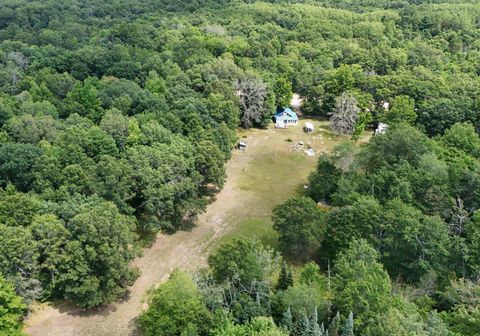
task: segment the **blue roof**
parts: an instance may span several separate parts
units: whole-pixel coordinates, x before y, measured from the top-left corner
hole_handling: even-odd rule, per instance
[[[296,113],[291,109],[287,107],[279,109],[278,109],[275,115],[275,117],[278,117],[283,119],[298,120],[298,117]],[[287,116],[282,115],[286,112]]]

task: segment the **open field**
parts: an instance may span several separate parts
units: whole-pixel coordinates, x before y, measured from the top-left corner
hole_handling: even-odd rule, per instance
[[[339,142],[346,139],[331,134],[325,122],[309,120],[315,125],[315,132],[307,134],[302,131],[304,120],[298,126],[284,129],[253,130],[240,133],[245,139],[249,146],[248,150],[242,153],[236,153],[237,156],[242,156],[251,164],[238,176],[237,191],[240,195],[246,195],[238,200],[239,204],[227,215],[226,220],[229,224],[230,231],[221,240],[239,236],[249,237],[255,236],[272,246],[276,247],[276,235],[272,228],[271,213],[274,206],[284,201],[296,193],[301,192],[309,174],[315,167],[319,154],[324,151],[328,152]],[[303,141],[306,149],[308,142],[315,151],[315,156],[311,157],[307,156],[303,150],[293,150],[299,141]]]
[[[276,241],[270,218],[273,207],[301,190],[309,173],[314,168],[320,151],[329,151],[337,143],[345,139],[332,136],[328,130],[326,122],[312,120],[316,128],[314,132],[308,135],[302,131],[303,120],[298,126],[287,129],[247,130],[239,132],[239,136],[247,142],[249,148],[245,151],[235,151],[227,166],[227,179],[224,189],[218,193],[216,200],[209,205],[206,212],[199,216],[197,224],[191,231],[183,231],[170,235],[159,234],[152,246],[145,250],[143,256],[134,261],[141,271],[141,275],[131,289],[129,294],[123,301],[109,307],[89,312],[83,312],[77,308],[73,308],[63,304],[50,305],[44,304],[37,307],[25,326],[30,335],[41,336],[118,336],[137,335],[135,328],[135,319],[145,306],[144,296],[148,289],[167,278],[171,271],[175,268],[192,270],[205,265],[207,255],[219,242],[239,236],[249,237],[256,236],[275,247]],[[302,151],[292,150],[292,146],[300,141],[310,144],[317,154],[310,158]]]

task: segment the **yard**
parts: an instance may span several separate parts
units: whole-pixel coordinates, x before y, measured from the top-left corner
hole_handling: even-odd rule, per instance
[[[60,303],[54,304],[40,304],[28,320],[26,329],[30,335],[47,336],[104,336],[111,335],[120,336],[135,335],[135,319],[145,306],[144,297],[149,288],[167,279],[172,270],[176,268],[192,270],[205,265],[207,254],[221,242],[236,237],[256,237],[275,247],[276,237],[270,218],[273,207],[301,191],[310,171],[314,169],[319,154],[323,151],[329,152],[335,144],[348,139],[332,135],[328,130],[327,123],[315,120],[301,120],[299,125],[284,129],[274,129],[273,126],[265,130],[252,129],[239,132],[239,138],[247,143],[248,147],[245,151],[234,150],[233,156],[227,165],[227,180],[223,189],[216,195],[216,199],[208,206],[207,211],[199,216],[196,226],[189,231],[181,231],[171,235],[159,234],[152,245],[134,263],[141,271],[141,275],[132,287],[128,296],[122,301],[114,305],[96,311],[84,312],[77,308]],[[313,122],[316,131],[308,134],[303,132],[302,127],[306,121]],[[306,155],[298,144],[302,140],[305,150],[309,143],[316,154],[311,157]],[[370,133],[361,140],[368,141]]]

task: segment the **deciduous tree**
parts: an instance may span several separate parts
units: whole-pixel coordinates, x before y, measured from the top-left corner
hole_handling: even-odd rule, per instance
[[[342,135],[352,135],[355,130],[355,126],[360,115],[360,110],[357,105],[358,103],[355,97],[348,93],[344,92],[343,94],[336,99],[335,110],[332,114],[330,118],[330,128],[335,132]]]

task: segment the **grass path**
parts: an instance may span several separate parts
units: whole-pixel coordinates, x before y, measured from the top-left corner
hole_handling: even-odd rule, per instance
[[[197,224],[191,231],[183,231],[170,235],[159,234],[153,244],[133,263],[141,269],[141,275],[131,288],[128,296],[122,301],[107,308],[86,312],[62,303],[37,305],[26,323],[26,331],[33,336],[125,336],[139,335],[135,328],[135,319],[145,307],[144,298],[145,293],[156,284],[166,280],[174,268],[192,270],[205,265],[208,252],[220,242],[238,236],[258,236],[264,241],[275,246],[276,238],[270,222],[271,212],[274,206],[292,196],[305,182],[309,172],[314,168],[318,156],[308,157],[301,151],[292,150],[293,144],[299,141],[309,142],[317,152],[330,150],[334,144],[342,140],[333,138],[327,131],[320,132],[319,128],[327,125],[314,120],[317,130],[311,135],[305,135],[299,126],[284,130],[253,130],[241,132],[239,136],[244,136],[249,148],[245,152],[235,151],[232,158],[227,165],[227,180],[223,190],[219,192],[214,202],[209,205],[206,212],[199,216]]]

